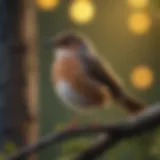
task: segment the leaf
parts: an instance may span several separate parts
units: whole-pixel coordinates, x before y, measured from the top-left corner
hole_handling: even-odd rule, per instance
[[[14,142],[10,141],[7,141],[4,146],[4,150],[9,153],[12,153],[16,151],[17,150],[17,146]]]
[[[5,153],[1,152],[0,155],[0,160],[5,160]]]

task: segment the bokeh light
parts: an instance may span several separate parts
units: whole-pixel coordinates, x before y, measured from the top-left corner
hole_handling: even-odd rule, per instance
[[[134,8],[144,8],[148,6],[149,4],[149,0],[128,0],[129,7],[130,6]]]
[[[148,89],[153,84],[154,78],[152,70],[149,67],[142,65],[141,66],[135,67],[132,72],[131,75],[131,81],[134,86],[139,89]]]
[[[69,14],[73,22],[80,24],[85,24],[89,22],[94,18],[95,14],[95,7],[92,1],[90,0],[74,0],[71,5],[70,7]]]
[[[39,8],[46,11],[49,11],[53,9],[58,5],[59,1],[60,0],[36,0],[36,3]]]
[[[150,28],[152,23],[151,20],[150,16],[146,13],[140,12],[138,13],[134,13],[130,15],[128,22],[128,26],[131,31],[136,34],[145,34]]]

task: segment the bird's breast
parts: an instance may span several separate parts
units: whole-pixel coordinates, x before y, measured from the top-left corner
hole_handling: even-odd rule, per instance
[[[83,106],[89,105],[90,103],[89,99],[83,95],[79,94],[70,84],[68,81],[64,80],[60,80],[57,84],[56,82],[56,90],[58,94],[63,100],[68,102],[72,104]]]
[[[82,106],[92,106],[101,105],[105,103],[109,98],[108,92],[106,88],[87,76],[81,65],[80,61],[77,59],[73,57],[74,58],[66,58],[60,59],[56,61],[52,68],[52,79],[55,86],[58,94],[62,99],[67,101],[73,104],[76,104]]]

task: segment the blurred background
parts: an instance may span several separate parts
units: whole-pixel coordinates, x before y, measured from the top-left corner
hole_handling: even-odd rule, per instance
[[[58,97],[53,90],[50,78],[50,68],[52,61],[52,54],[50,49],[44,48],[44,43],[49,37],[53,36],[62,31],[73,29],[85,34],[94,43],[99,55],[103,58],[105,62],[110,64],[115,72],[120,78],[127,91],[132,95],[148,104],[159,102],[160,88],[160,75],[159,71],[160,63],[160,0],[34,0],[0,0],[0,96],[0,159],[4,159],[6,155],[13,152],[28,144],[36,142],[41,136],[46,135],[51,132],[63,128],[73,118],[74,114]],[[132,160],[160,160],[160,131],[151,131],[141,136],[126,140],[117,145],[99,159],[119,160],[124,160],[128,159]],[[50,147],[39,154],[30,156],[29,159],[36,159],[43,160],[47,159],[62,160],[69,160],[81,151],[92,142],[92,137],[89,139],[79,138],[54,147]],[[100,110],[88,118],[83,118],[80,123],[83,124],[89,124],[95,120],[101,123],[107,123],[124,119],[127,115],[126,111],[116,105],[112,105],[109,109],[104,110]]]

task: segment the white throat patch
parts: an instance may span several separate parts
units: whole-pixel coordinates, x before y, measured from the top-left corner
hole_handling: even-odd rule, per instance
[[[54,54],[56,59],[67,58],[72,56],[74,54],[71,52],[74,52],[70,49],[66,49],[59,48],[55,49],[53,54]]]

